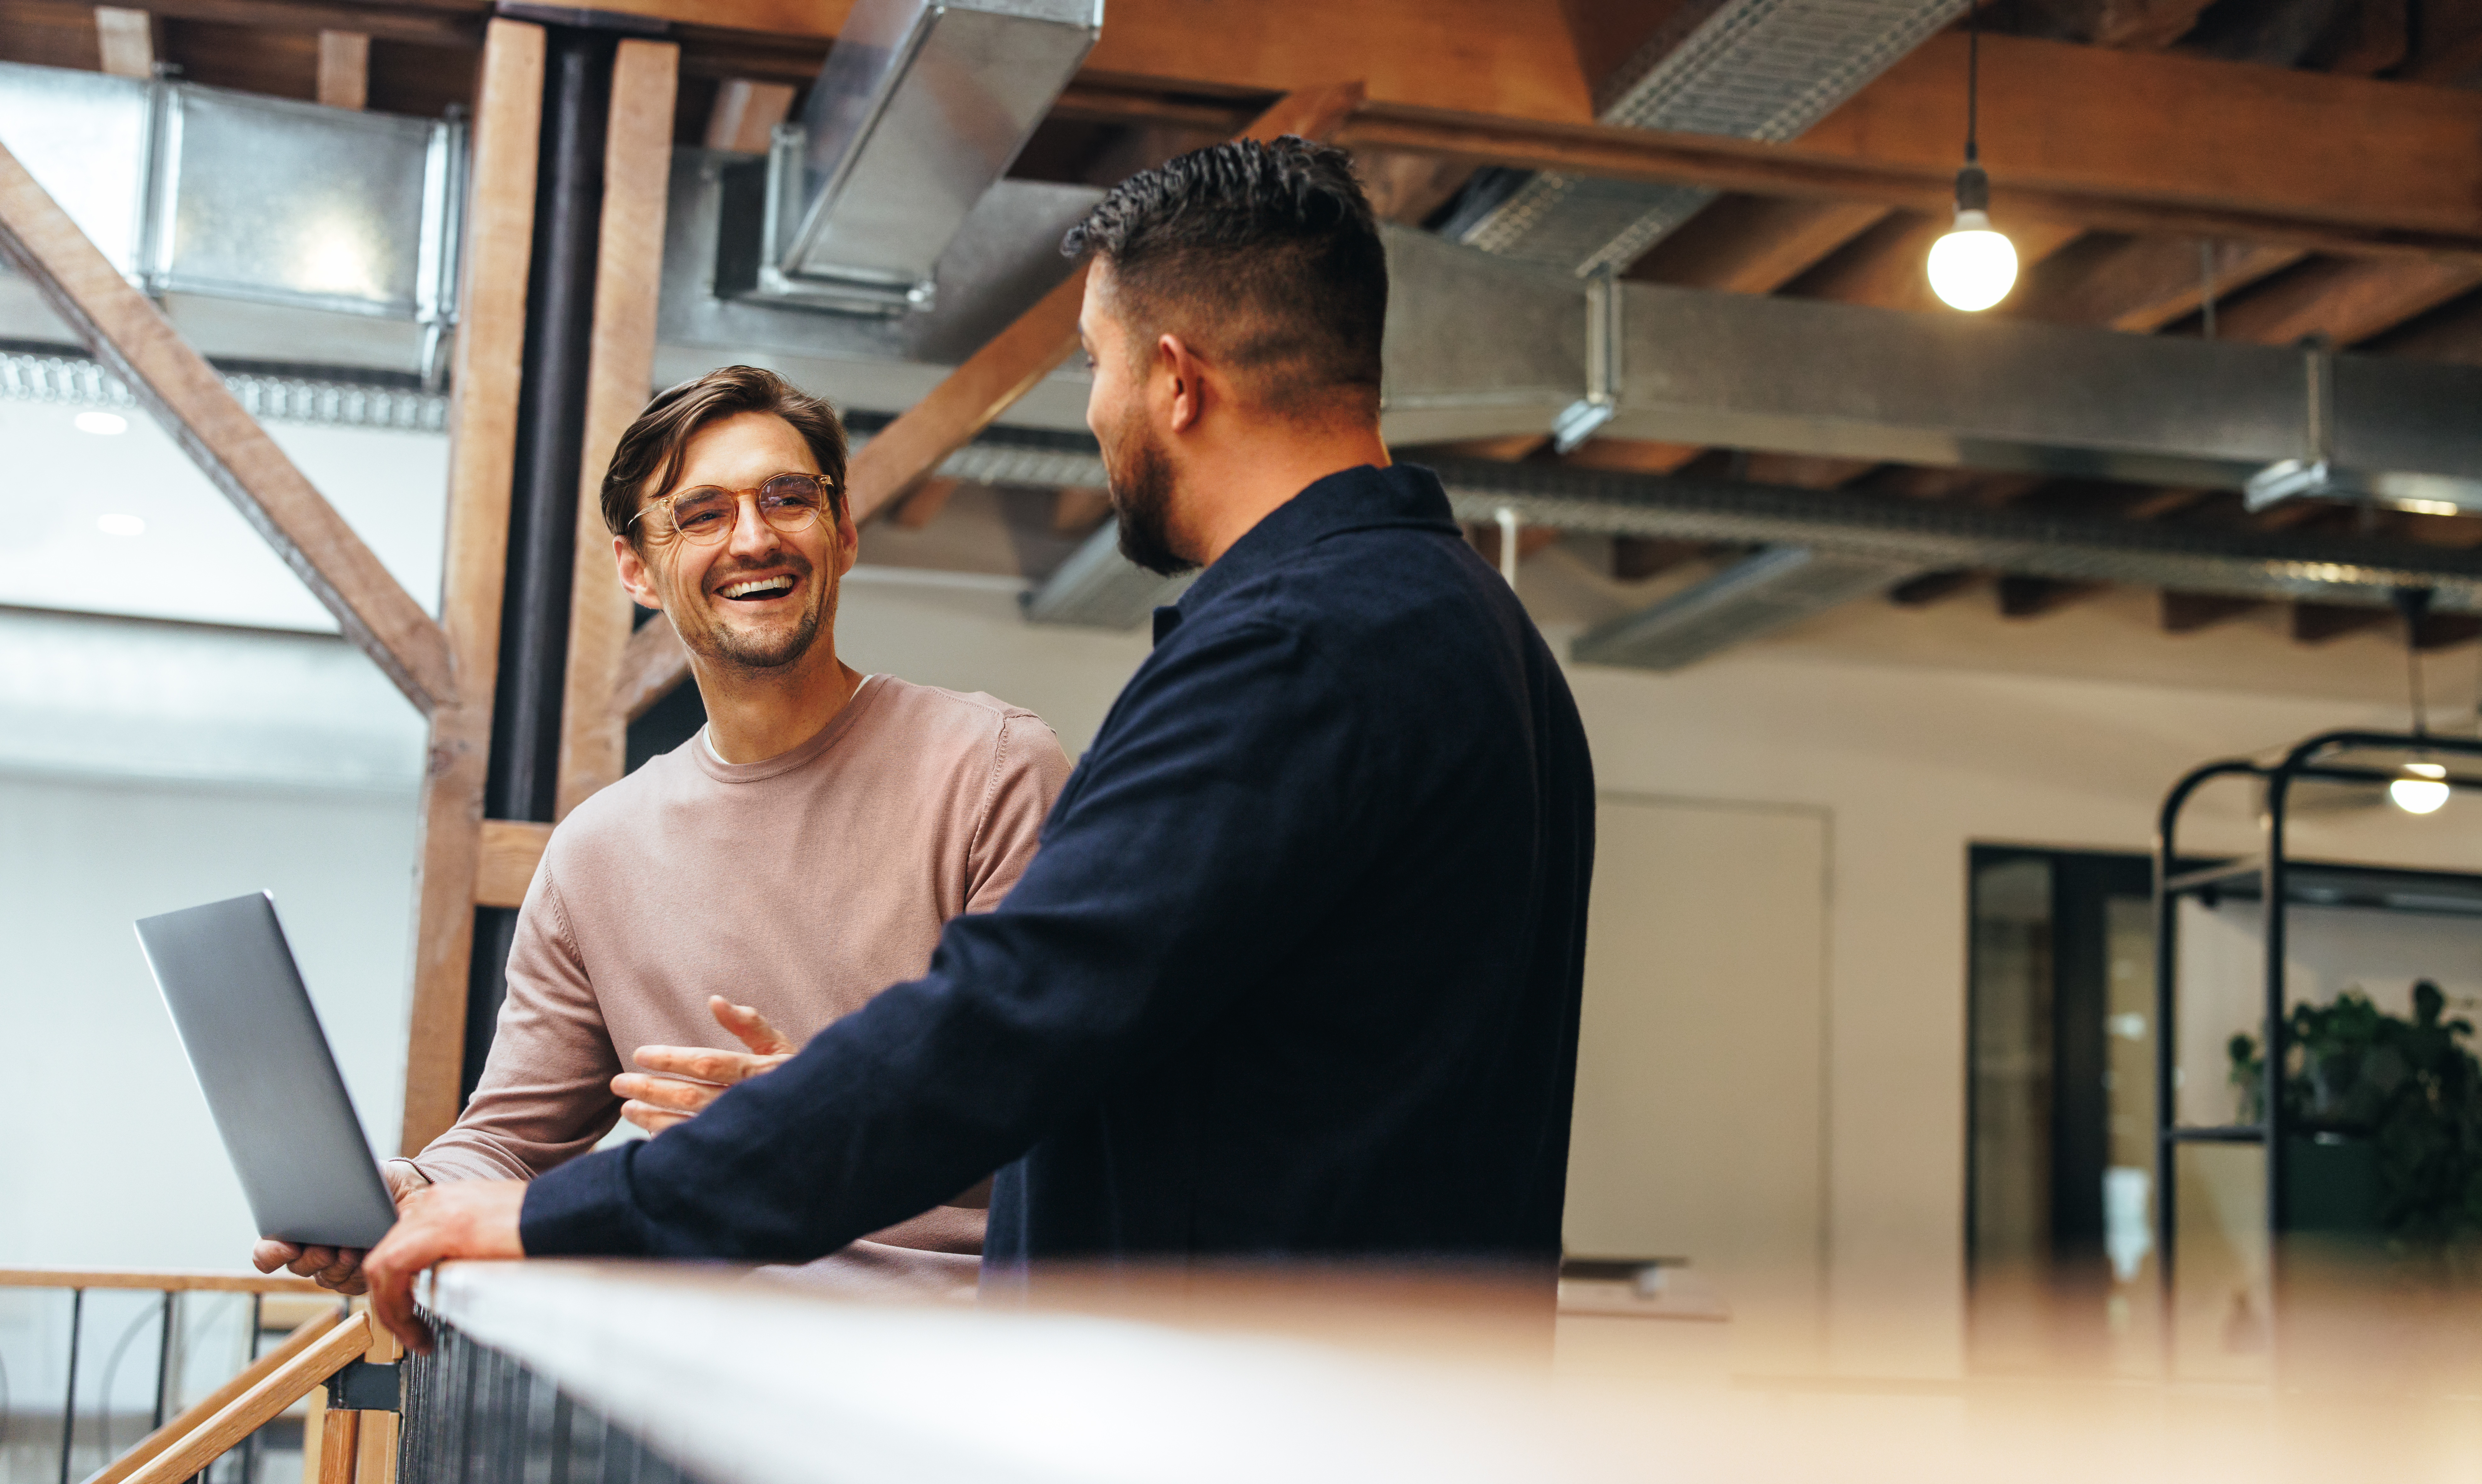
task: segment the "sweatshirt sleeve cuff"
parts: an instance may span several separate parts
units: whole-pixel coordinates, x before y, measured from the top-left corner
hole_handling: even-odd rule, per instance
[[[535,1178],[528,1185],[520,1209],[520,1241],[527,1258],[647,1256],[644,1225],[632,1197],[631,1163],[642,1145],[634,1141],[615,1149],[586,1154]]]

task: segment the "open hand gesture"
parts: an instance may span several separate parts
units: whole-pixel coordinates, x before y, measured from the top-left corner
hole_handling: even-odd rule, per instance
[[[799,1048],[753,1007],[733,1005],[721,996],[709,998],[713,1018],[749,1048],[746,1053],[667,1046],[640,1047],[633,1059],[648,1073],[625,1073],[612,1079],[612,1091],[626,1100],[621,1116],[652,1135],[695,1116],[729,1086],[781,1065]]]

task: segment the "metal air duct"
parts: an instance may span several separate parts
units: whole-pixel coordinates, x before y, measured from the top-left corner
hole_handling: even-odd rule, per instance
[[[1666,671],[1677,670],[1748,639],[1810,618],[1850,601],[1879,595],[1919,569],[1912,563],[1788,545],[1767,548],[1675,596],[1590,630],[1573,640],[1571,656],[1576,661]]]
[[[997,183],[1100,36],[1103,0],[858,0],[841,31],[797,126],[780,128],[763,168],[762,252],[747,279],[721,283],[727,290],[855,312],[896,313],[930,307],[936,296],[936,264],[978,201]],[[720,261],[720,279],[740,265]]]
[[[1792,141],[1967,8],[1961,0],[1691,0],[1599,92],[1597,115],[1604,123],[1777,142]],[[1714,198],[1709,190],[1499,171],[1478,179],[1442,231],[1456,242],[1583,276],[1604,266],[1620,271]]]

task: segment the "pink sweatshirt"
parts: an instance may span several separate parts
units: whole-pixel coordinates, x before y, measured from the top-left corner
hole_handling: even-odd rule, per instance
[[[643,1045],[741,1047],[709,1015],[708,994],[753,1006],[798,1045],[889,986],[922,974],[948,917],[996,906],[1033,857],[1040,826],[1070,769],[1054,734],[1034,715],[982,694],[964,695],[873,675],[820,734],[790,753],[757,764],[725,764],[701,734],[589,799],[554,831],[522,907],[507,970],[508,994],[479,1089],[458,1122],[412,1161],[428,1179],[527,1179],[593,1148],[618,1122],[620,1103],[608,1085]],[[875,1235],[874,1241],[937,1252],[979,1252],[985,1212],[946,1205]]]

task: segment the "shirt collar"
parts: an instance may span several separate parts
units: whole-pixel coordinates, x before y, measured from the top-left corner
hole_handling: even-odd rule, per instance
[[[1195,581],[1175,604],[1154,610],[1154,641],[1159,643],[1187,617],[1225,591],[1279,565],[1293,553],[1332,535],[1377,526],[1412,526],[1456,532],[1447,497],[1435,473],[1420,465],[1397,464],[1386,466],[1360,465],[1323,477],[1263,517]]]

